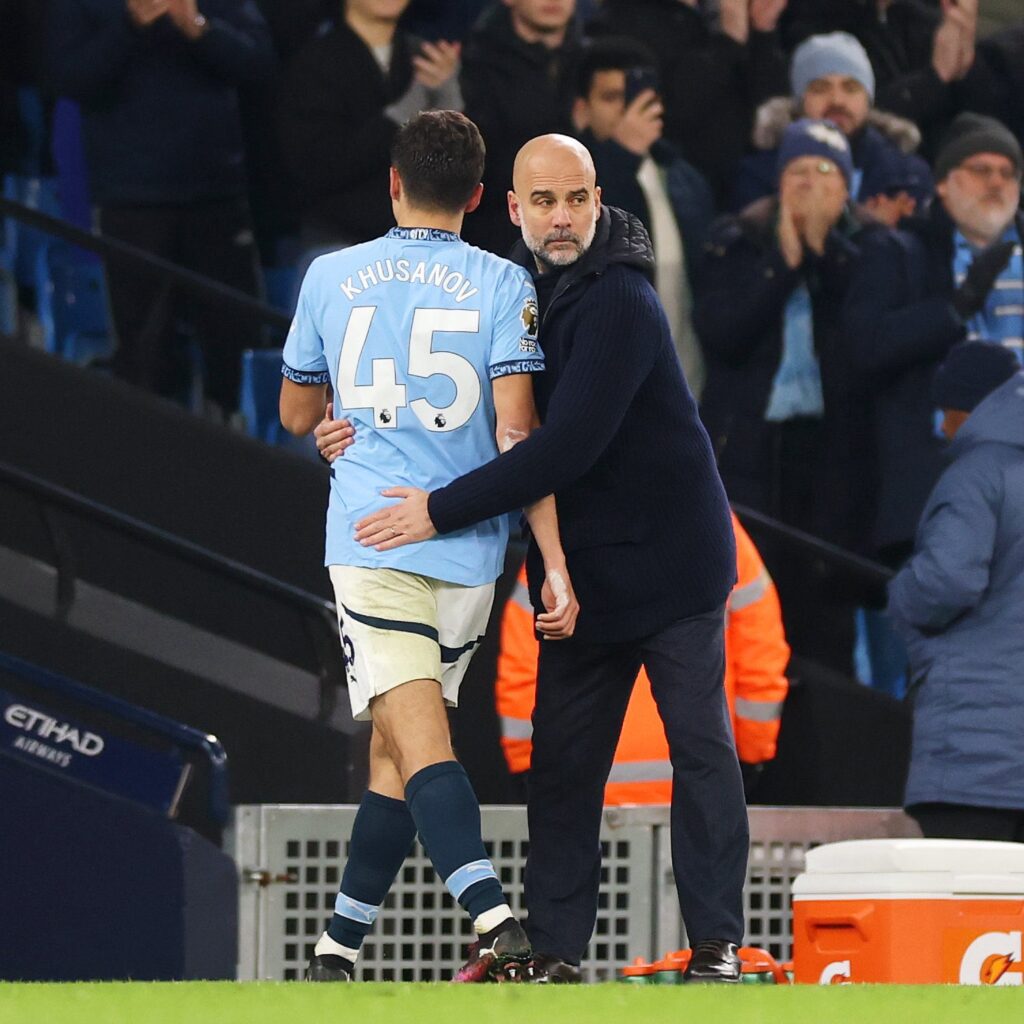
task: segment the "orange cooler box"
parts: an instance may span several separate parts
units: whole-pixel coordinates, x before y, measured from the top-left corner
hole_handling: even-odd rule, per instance
[[[953,983],[1021,986],[1024,982],[1024,844],[945,840],[901,839],[850,841],[821,846],[806,853],[806,870],[793,883],[794,972],[797,983],[836,984],[859,982],[882,983]]]

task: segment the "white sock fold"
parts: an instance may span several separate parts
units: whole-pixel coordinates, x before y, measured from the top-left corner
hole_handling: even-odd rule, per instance
[[[333,955],[341,957],[349,961],[354,964],[359,956],[359,950],[344,946],[332,939],[325,931],[317,943],[314,949],[314,954],[318,956],[323,955]]]
[[[482,935],[492,930],[514,916],[510,907],[506,903],[480,914],[472,923],[476,934]]]

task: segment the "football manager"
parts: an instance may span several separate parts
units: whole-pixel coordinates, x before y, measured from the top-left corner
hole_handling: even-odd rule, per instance
[[[382,550],[451,533],[555,493],[569,572],[581,609],[574,638],[541,645],[528,798],[530,845],[524,887],[539,981],[573,981],[595,924],[600,873],[599,833],[603,794],[631,691],[641,665],[646,668],[668,739],[673,770],[672,854],[680,907],[694,951],[686,980],[736,982],[741,977],[737,951],[743,932],[742,893],[748,848],[747,814],[723,686],[723,610],[735,577],[736,560],[728,507],[709,442],[680,369],[666,318],[650,281],[654,253],[641,221],[612,207],[603,207],[591,156],[581,143],[553,134],[533,140],[517,154],[509,214],[523,235],[512,258],[531,271],[537,287],[547,371],[535,380],[542,427],[490,463],[431,493],[397,486],[382,493],[402,500],[357,524],[357,538]],[[528,560],[531,599],[539,610],[543,567],[532,544]]]

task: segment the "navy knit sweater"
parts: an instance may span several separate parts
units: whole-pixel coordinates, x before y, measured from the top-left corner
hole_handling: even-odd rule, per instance
[[[555,493],[569,570],[581,607],[576,636],[585,641],[623,642],[651,634],[678,619],[712,610],[725,602],[735,578],[735,550],[726,497],[714,463],[711,447],[680,369],[664,313],[647,276],[654,264],[650,241],[640,221],[628,214],[605,206],[592,247],[579,262],[562,274],[542,319],[541,336],[548,370],[534,382],[543,426],[509,452],[430,495],[429,512],[439,533],[448,533]],[[543,575],[535,550],[530,560],[531,595],[537,607]],[[530,268],[533,257],[521,246],[514,257]]]

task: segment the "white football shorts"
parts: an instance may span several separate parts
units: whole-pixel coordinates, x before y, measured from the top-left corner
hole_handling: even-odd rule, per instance
[[[445,704],[457,707],[459,688],[476,647],[483,640],[494,596],[494,582],[472,588],[393,569],[332,565],[328,568],[335,593],[351,708],[355,720],[370,720],[369,704],[373,698],[407,682],[424,678],[440,682]]]

